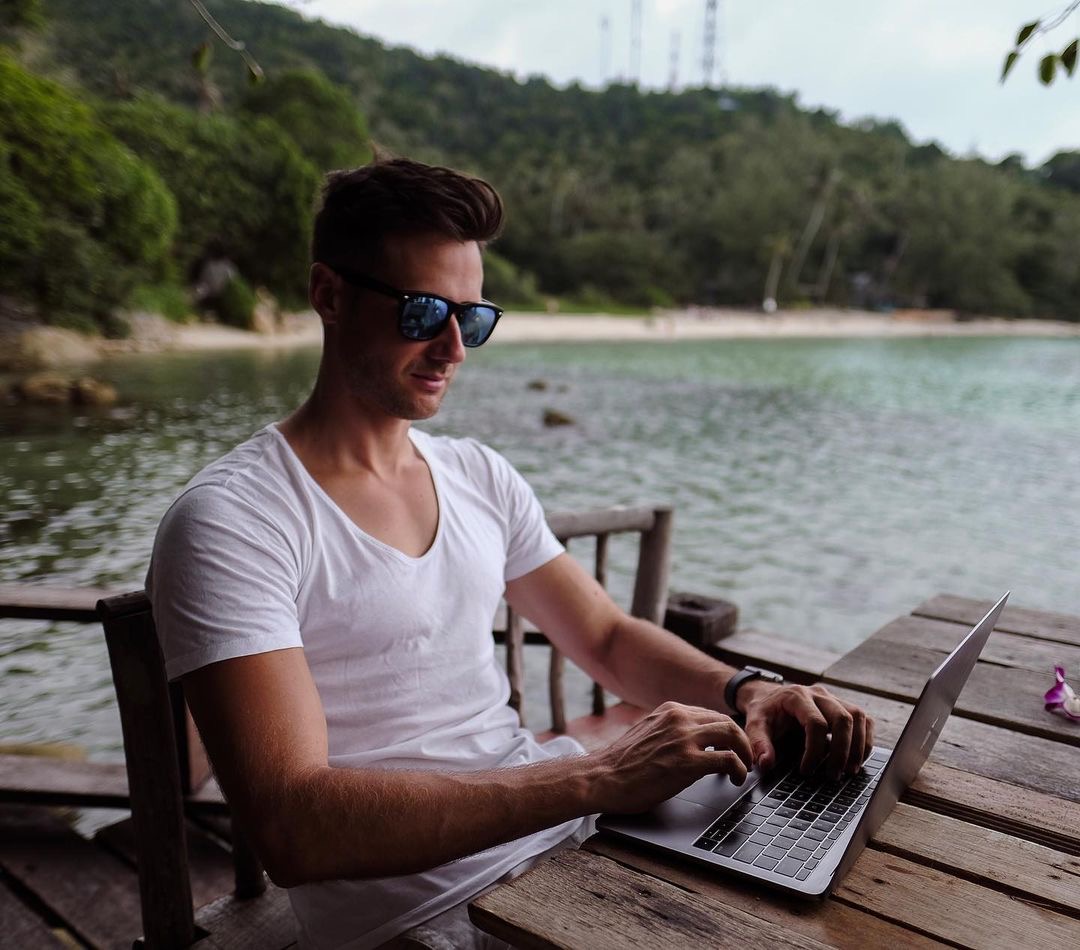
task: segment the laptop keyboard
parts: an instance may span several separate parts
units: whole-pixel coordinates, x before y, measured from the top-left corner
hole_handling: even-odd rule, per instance
[[[798,880],[805,880],[854,819],[861,813],[877,782],[878,775],[888,759],[888,753],[875,751],[864,764],[859,773],[833,781],[816,774],[800,776],[796,768],[785,775],[761,799],[752,793],[753,801],[743,800],[723,815],[694,843],[696,847]]]

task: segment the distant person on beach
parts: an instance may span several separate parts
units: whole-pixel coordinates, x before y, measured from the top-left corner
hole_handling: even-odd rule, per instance
[[[742,782],[753,762],[769,767],[780,734],[802,733],[805,768],[823,760],[829,772],[855,771],[872,747],[872,722],[862,711],[819,688],[788,685],[718,663],[654,624],[626,615],[553,537],[533,490],[501,455],[473,440],[432,436],[411,425],[435,415],[467,350],[487,341],[502,311],[482,298],[482,248],[501,230],[503,204],[490,184],[447,169],[395,159],[329,175],[314,228],[309,294],[324,326],[324,352],[312,395],[286,419],[269,425],[193,478],[161,522],[147,580],[169,677],[179,679],[233,813],[275,882],[289,888],[304,947],[506,947],[470,925],[465,907],[471,898],[553,850],[581,843],[595,813],[642,811],[711,772]],[[540,744],[508,705],[509,685],[492,649],[491,622],[502,597],[591,676],[624,699],[652,711],[607,749],[587,754],[568,736]]]

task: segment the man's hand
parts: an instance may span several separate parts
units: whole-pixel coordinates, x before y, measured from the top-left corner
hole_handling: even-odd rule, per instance
[[[800,771],[805,775],[824,759],[827,774],[837,778],[844,772],[855,773],[871,752],[873,744],[873,721],[863,710],[834,696],[822,686],[780,685],[759,681],[744,684],[737,693],[737,701],[746,718],[745,731],[752,746],[755,764],[765,771],[776,763],[774,741],[797,727],[803,731],[804,740]]]
[[[594,755],[601,767],[599,811],[627,813],[640,812],[674,795],[706,774],[726,774],[737,786],[743,783],[752,764],[751,744],[747,736],[730,717],[712,710],[666,701],[639,721],[615,743]]]

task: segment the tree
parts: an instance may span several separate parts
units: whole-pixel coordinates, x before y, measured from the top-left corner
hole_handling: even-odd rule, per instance
[[[251,115],[265,117],[276,123],[319,172],[359,165],[369,161],[371,153],[365,122],[349,94],[314,69],[284,71],[251,88],[242,101],[241,110]]]
[[[161,275],[165,267],[176,224],[176,208],[172,195],[152,169],[127,150],[99,124],[91,110],[58,85],[30,74],[8,57],[0,55],[0,286],[35,302],[47,321],[96,318],[104,322],[112,308],[123,302],[136,283]]]
[[[1024,50],[1036,36],[1047,34],[1061,26],[1071,14],[1080,8],[1080,0],[1072,0],[1056,14],[1048,18],[1034,20],[1022,26],[1019,30],[1012,50],[1007,53],[1002,70],[1001,81],[1004,82]],[[1060,68],[1071,78],[1076,68],[1080,38],[1073,38],[1060,53],[1048,53],[1038,61],[1037,74],[1041,84],[1047,85],[1052,84]]]
[[[179,226],[176,239],[176,259],[181,270],[187,270],[216,240],[250,283],[261,283],[289,300],[300,300],[306,292],[307,245],[319,176],[277,124],[262,118],[201,115],[151,96],[102,107],[102,117],[114,134],[154,168],[176,196],[179,212]]]

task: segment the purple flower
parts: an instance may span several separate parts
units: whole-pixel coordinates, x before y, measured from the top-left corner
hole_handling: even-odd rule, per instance
[[[1073,720],[1080,721],[1080,699],[1065,681],[1065,669],[1060,666],[1055,666],[1055,684],[1044,696],[1046,710],[1060,713]]]

